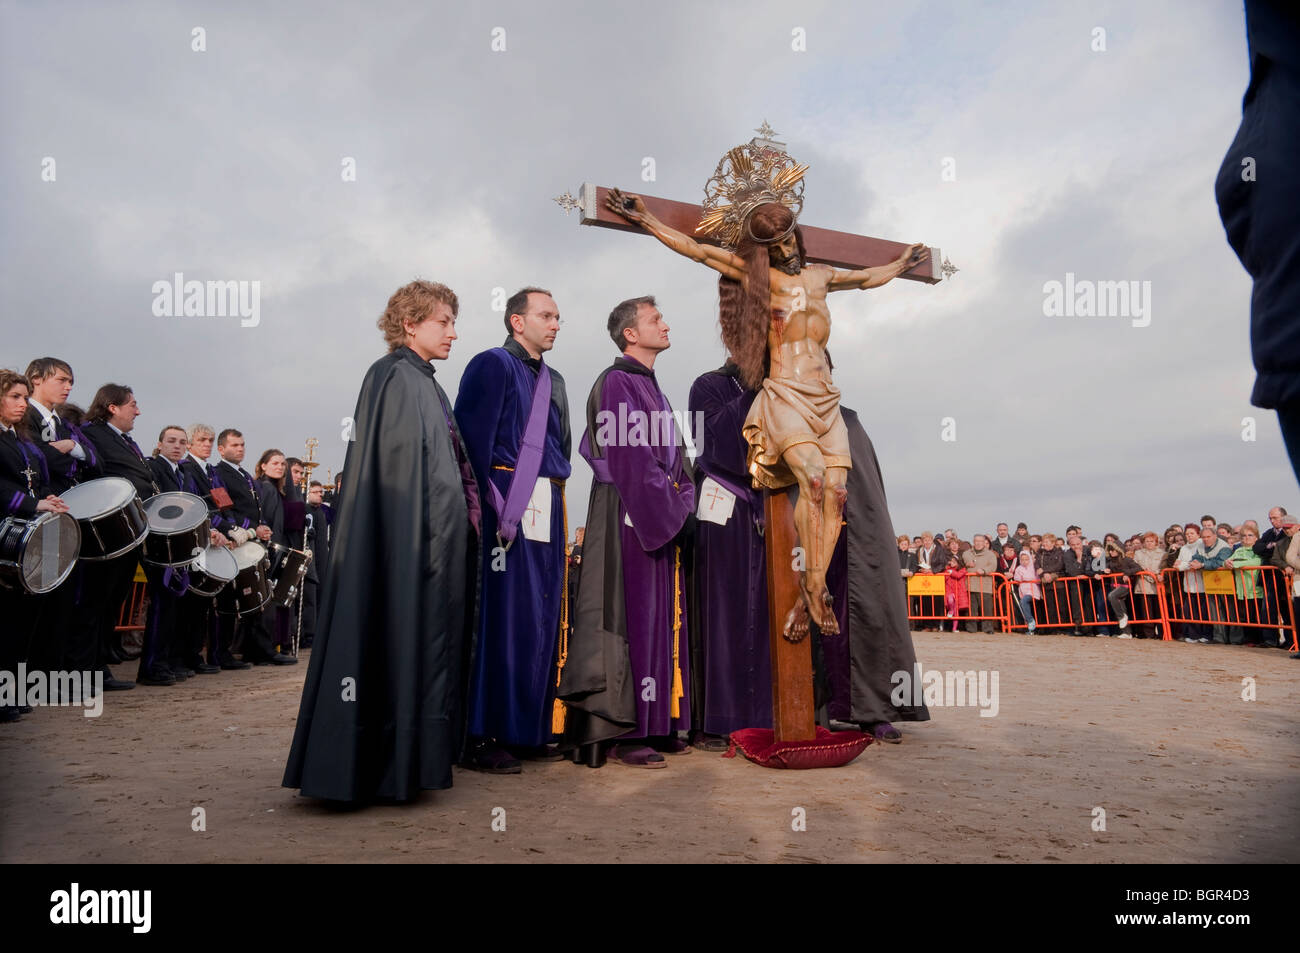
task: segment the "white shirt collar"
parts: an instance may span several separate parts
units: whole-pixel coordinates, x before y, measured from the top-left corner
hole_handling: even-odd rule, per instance
[[[192,459],[202,467],[206,467],[206,461],[199,458],[192,452],[188,452],[187,456]]]
[[[105,422],[108,427],[120,436],[126,437],[126,433],[118,428],[109,421],[106,420]]]
[[[36,409],[42,417],[43,421],[47,421],[52,417],[54,412],[44,406],[33,398],[28,397],[28,404]]]

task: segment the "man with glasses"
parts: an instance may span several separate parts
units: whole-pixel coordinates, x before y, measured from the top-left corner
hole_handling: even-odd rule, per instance
[[[567,526],[563,485],[570,473],[570,423],[564,380],[542,358],[552,349],[561,324],[559,310],[549,290],[525,286],[506,302],[505,324],[509,335],[502,346],[477,354],[467,366],[460,383],[454,411],[483,500],[483,549],[479,626],[468,697],[469,746],[465,766],[495,774],[520,774],[520,759],[555,762],[563,757],[548,745],[553,733],[557,663],[564,619]]]

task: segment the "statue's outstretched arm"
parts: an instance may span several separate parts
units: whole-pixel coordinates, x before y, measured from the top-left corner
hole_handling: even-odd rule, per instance
[[[734,280],[743,281],[745,273],[744,261],[738,256],[724,249],[698,242],[686,235],[665,225],[649,212],[640,196],[624,193],[613,187],[606,197],[606,207],[629,221],[639,225],[675,252],[705,265]]]
[[[880,286],[895,278],[929,258],[929,251],[923,243],[915,243],[908,246],[896,260],[885,265],[849,271],[835,270],[831,279],[828,290],[832,291],[854,289],[863,290]]]

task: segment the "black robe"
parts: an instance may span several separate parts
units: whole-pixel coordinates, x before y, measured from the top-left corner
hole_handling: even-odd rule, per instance
[[[930,716],[925,704],[895,706],[890,699],[895,671],[913,674],[916,657],[910,631],[905,586],[897,567],[897,545],[877,457],[872,443],[854,410],[840,407],[848,432],[853,467],[848,473],[846,523],[828,573],[828,584],[834,594],[841,635],[821,638],[831,696],[832,714],[847,701],[849,721],[866,724],[884,721],[928,721]],[[843,698],[845,684],[848,688],[849,699]]]
[[[465,680],[472,648],[477,546],[472,520],[478,499],[467,463],[458,458],[449,403],[434,378],[433,366],[405,347],[377,360],[365,376],[355,414],[355,438],[349,449],[323,604],[283,784],[307,795],[342,802],[415,798],[420,790],[449,788],[462,745]]]

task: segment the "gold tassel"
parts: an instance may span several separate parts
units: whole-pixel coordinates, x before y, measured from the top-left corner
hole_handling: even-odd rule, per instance
[[[674,720],[680,717],[680,708],[679,699],[685,696],[680,663],[681,606],[680,597],[680,547],[674,546],[675,559],[674,570],[674,615],[672,656],[673,662],[673,674],[671,704],[671,716]]]
[[[556,687],[558,692],[561,675],[567,660],[568,646],[569,614],[569,558],[571,551],[568,540],[567,503],[564,492],[564,481],[554,481],[560,486],[564,529],[564,554],[563,586],[561,597],[560,637]],[[553,734],[560,735],[564,732],[567,710],[563,701],[557,697],[553,702],[552,729]]]

